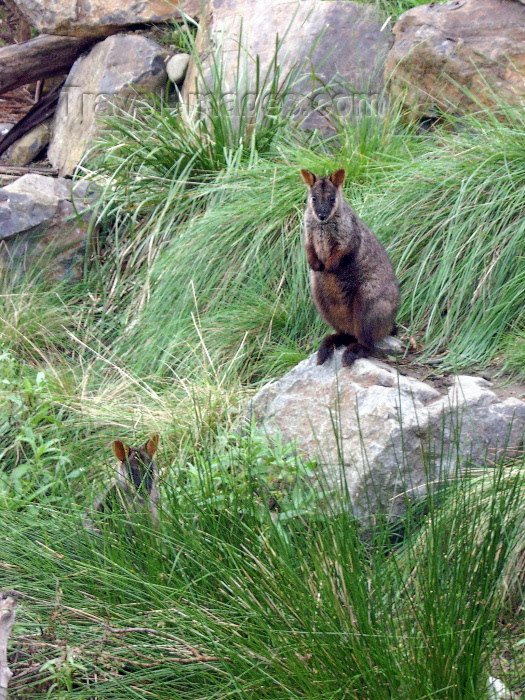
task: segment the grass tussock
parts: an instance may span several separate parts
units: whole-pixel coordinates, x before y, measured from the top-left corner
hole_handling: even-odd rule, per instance
[[[139,368],[152,360],[157,373],[190,371],[200,363],[204,351],[210,363],[253,381],[285,369],[288,362],[313,350],[324,330],[309,296],[307,268],[301,243],[301,224],[304,192],[297,173],[301,165],[320,173],[344,166],[348,172],[347,196],[363,219],[378,233],[392,255],[401,284],[403,303],[398,321],[419,341],[424,357],[440,358],[446,366],[459,369],[490,364],[493,360],[519,371],[519,362],[510,356],[522,346],[511,341],[523,334],[523,255],[525,234],[522,222],[524,165],[522,154],[525,126],[521,112],[509,110],[499,122],[486,114],[464,119],[459,132],[443,131],[422,135],[401,124],[398,114],[370,116],[358,125],[343,124],[337,134],[321,143],[318,137],[276,138],[270,153],[254,153],[250,162],[236,161],[221,169],[213,178],[194,185],[177,206],[165,206],[170,218],[151,216],[143,239],[129,228],[117,272],[124,267],[135,286],[114,286],[125,297],[124,328],[116,342],[117,352]],[[168,186],[166,202],[174,203],[178,187],[178,180]],[[133,352],[148,342],[153,357]],[[112,193],[109,202],[120,211],[126,209]],[[149,252],[147,259],[138,252],[146,246]]]
[[[138,691],[157,698],[290,697],[338,697],[343,686],[345,698],[422,698],[443,694],[452,699],[484,698],[492,655],[502,648],[497,635],[500,616],[509,614],[504,595],[507,565],[524,519],[516,507],[523,497],[523,464],[508,475],[497,469],[485,478],[482,490],[472,483],[451,484],[443,512],[430,501],[421,534],[408,533],[403,549],[395,550],[386,525],[365,536],[348,513],[277,523],[259,510],[253,489],[240,490],[232,501],[223,501],[221,490],[210,491],[206,500],[171,499],[156,531],[137,516],[111,518],[98,535],[80,528],[76,515],[42,509],[29,527],[16,513],[5,518],[6,543],[2,556],[18,591],[24,595],[18,618],[20,641],[14,661],[16,697],[44,697],[51,691],[65,698],[84,697],[82,688],[92,687],[99,698],[133,697]],[[35,584],[34,570],[43,572]],[[214,464],[202,465],[204,475]]]
[[[486,114],[470,118],[458,133],[445,134],[435,139],[426,152],[399,168],[381,196],[370,207],[370,219],[377,229],[382,231],[396,258],[405,300],[402,312],[408,325],[422,337],[426,354],[444,354],[447,363],[460,367],[486,364],[504,351],[508,337],[522,334],[525,322],[522,300],[525,283],[524,263],[525,227],[521,214],[525,205],[524,191],[525,173],[525,122],[521,110],[506,110],[502,122]]]

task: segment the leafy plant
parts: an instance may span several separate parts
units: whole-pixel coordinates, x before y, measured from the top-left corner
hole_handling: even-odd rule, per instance
[[[71,458],[63,451],[61,439],[61,412],[57,411],[49,392],[45,374],[41,371],[35,373],[19,366],[11,355],[4,351],[0,356],[0,497],[4,505],[13,509],[27,509],[34,514],[39,504],[63,503],[70,500],[70,494],[64,493],[62,484],[79,477],[83,470],[71,468]]]
[[[269,523],[270,515],[279,528],[290,519],[312,515],[320,505],[319,488],[315,474],[315,463],[302,461],[297,455],[293,445],[283,443],[275,437],[269,445],[267,437],[252,427],[240,432],[224,432],[219,435],[212,448],[190,457],[182,468],[177,469],[177,479],[166,477],[165,484],[172,506],[175,501],[178,508],[190,507],[205,511],[209,509],[226,512],[241,518],[247,516],[260,524]]]

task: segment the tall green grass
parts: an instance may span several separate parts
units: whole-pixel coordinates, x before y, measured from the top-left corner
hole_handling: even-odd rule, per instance
[[[446,364],[461,368],[488,363],[504,350],[508,336],[520,336],[525,326],[523,299],[525,288],[525,226],[521,213],[525,204],[525,123],[522,110],[508,110],[499,115],[500,121],[486,113],[468,118],[461,124],[454,124],[460,132],[440,135],[431,140],[425,153],[400,166],[385,185],[384,192],[367,206],[371,223],[382,232],[396,260],[404,297],[402,314],[406,322],[422,340],[426,355],[442,355]]]
[[[135,275],[147,281],[148,299],[144,299],[143,287],[126,300],[124,330],[116,342],[117,352],[137,367],[154,366],[157,373],[193,371],[203,360],[252,381],[277,374],[315,348],[325,329],[314,309],[308,289],[307,268],[301,243],[303,189],[296,174],[301,165],[322,173],[342,166],[348,169],[347,197],[386,245],[394,261],[402,288],[401,324],[419,340],[425,358],[440,358],[446,366],[459,369],[490,364],[495,358],[520,372],[519,363],[504,352],[519,352],[519,344],[510,341],[523,333],[523,270],[524,230],[520,214],[524,204],[523,117],[516,111],[509,111],[501,122],[483,115],[466,119],[460,133],[439,132],[434,135],[418,135],[390,115],[390,121],[375,117],[358,126],[349,125],[321,146],[315,138],[278,139],[271,154],[254,157],[250,163],[235,162],[207,182],[197,183],[190,197],[204,206],[188,216],[183,203],[184,220],[175,222],[176,212],[171,212],[171,227],[164,228],[165,246],[157,251],[148,237],[152,264],[135,267]],[[134,238],[128,235],[127,244],[132,251]],[[171,185],[166,200],[173,202]],[[141,350],[148,343],[147,357]]]
[[[405,522],[409,530],[401,552],[392,543],[386,522],[376,531],[364,535],[346,508],[330,517],[291,519],[276,527],[269,514],[259,518],[257,497],[252,489],[240,490],[232,500],[224,502],[219,491],[200,502],[191,496],[162,509],[158,531],[136,516],[115,514],[97,536],[80,526],[80,512],[45,509],[29,524],[21,514],[3,516],[2,584],[24,593],[13,638],[13,691],[16,697],[107,698],[149,697],[156,698],[284,698],[415,699],[439,697],[479,700],[484,698],[494,656],[504,650],[511,653],[512,645],[497,633],[500,616],[506,615],[505,575],[510,559],[523,554],[513,547],[523,527],[523,465],[518,465],[509,477],[499,467],[485,474],[483,491],[466,482],[450,482],[444,514],[430,498],[422,536],[417,534],[410,509]],[[202,476],[213,470],[213,463],[203,455]]]

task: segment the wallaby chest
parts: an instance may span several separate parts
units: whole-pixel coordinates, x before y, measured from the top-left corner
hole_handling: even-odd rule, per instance
[[[341,244],[338,234],[337,227],[335,223],[330,222],[323,225],[307,225],[307,235],[310,239],[314,248],[316,254],[320,261],[325,264],[332,254],[337,246]]]

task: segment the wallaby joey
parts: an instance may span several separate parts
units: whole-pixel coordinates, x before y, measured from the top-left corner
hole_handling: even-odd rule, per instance
[[[377,341],[392,333],[400,301],[399,289],[392,264],[384,248],[369,228],[358,217],[343,197],[342,187],[346,171],[341,169],[326,177],[319,177],[307,170],[301,170],[302,178],[309,189],[305,217],[305,232],[304,239],[310,272],[311,289],[316,307],[326,322],[334,328],[336,332],[327,336],[322,342],[317,355],[317,364],[323,364],[332,354],[336,346],[347,345],[342,358],[343,365],[349,367],[357,359],[371,354]]]
[[[128,512],[149,512],[153,523],[157,522],[158,489],[157,484],[158,480],[153,459],[159,443],[159,435],[153,435],[142,447],[132,448],[119,439],[112,442],[112,450],[118,461],[115,468],[115,476],[110,483],[94,503],[93,510],[99,513],[111,513],[115,511]],[[85,522],[87,529],[98,531],[89,517]]]

